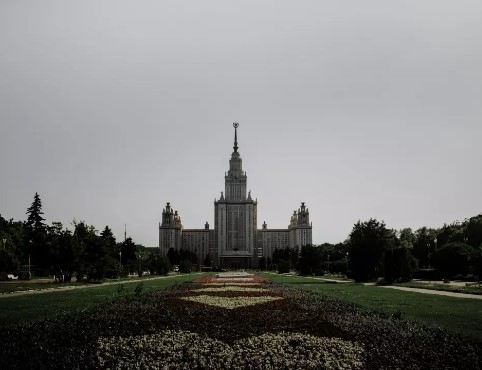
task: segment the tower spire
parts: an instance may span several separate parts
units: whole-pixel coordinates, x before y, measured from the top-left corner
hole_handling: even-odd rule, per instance
[[[235,133],[234,148],[233,146],[234,152],[237,152],[238,148],[237,139],[237,128],[239,127],[239,123],[234,121],[233,126],[235,129]]]

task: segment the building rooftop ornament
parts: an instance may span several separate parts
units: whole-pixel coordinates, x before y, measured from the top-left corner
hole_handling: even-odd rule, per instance
[[[233,126],[235,129],[235,135],[234,148],[233,146],[234,152],[237,152],[238,148],[237,141],[237,128],[239,127],[239,123],[234,121]]]

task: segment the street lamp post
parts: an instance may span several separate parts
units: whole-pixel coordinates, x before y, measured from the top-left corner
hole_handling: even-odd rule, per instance
[[[1,239],[3,240],[3,246],[5,250],[5,246],[7,239],[6,238]]]
[[[122,270],[122,266],[121,259],[122,253],[123,252],[119,251],[119,260],[120,270]]]
[[[431,266],[431,252],[430,247],[431,243],[429,242],[427,242],[428,258],[428,267],[430,270]]]
[[[431,268],[431,260],[432,254],[436,252],[437,250],[437,240],[435,237],[433,241],[434,247],[433,251],[432,253],[431,247],[431,243],[429,242],[427,243],[428,251],[429,266],[427,267]]]
[[[29,240],[29,246],[28,263],[28,278],[30,281],[31,277],[31,259],[30,254],[32,247],[32,240]]]

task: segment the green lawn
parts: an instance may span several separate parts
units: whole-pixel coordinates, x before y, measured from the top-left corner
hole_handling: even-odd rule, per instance
[[[479,284],[466,286],[454,286],[447,284],[436,283],[430,284],[422,283],[416,282],[403,283],[397,284],[397,286],[418,288],[452,292],[459,293],[471,294],[482,295],[482,285]]]
[[[31,280],[26,280],[14,281],[8,282],[0,281],[0,293],[7,293],[20,291],[33,290],[41,290],[55,288],[60,288],[68,286],[90,285],[85,282],[80,283],[76,282],[60,283],[56,282],[52,279],[46,278],[34,278]],[[149,279],[153,277],[149,276],[145,276],[139,277],[125,277],[118,279],[105,279],[105,282],[128,282],[134,279],[138,280],[141,279]],[[42,282],[35,281],[37,280],[42,280]],[[51,280],[47,282],[45,280]]]
[[[135,288],[141,283],[136,282],[123,281],[115,284],[107,285],[98,284],[98,286],[85,288],[76,289],[69,291],[52,291],[44,293],[4,297],[0,298],[0,326],[14,323],[53,317],[59,313],[74,313],[97,305],[108,304],[114,297],[119,296],[120,284],[125,288],[124,294],[134,293]],[[181,275],[173,277],[146,280],[142,282],[142,289],[144,291],[164,289],[175,284],[193,280],[208,275],[207,272],[202,274],[195,274]]]
[[[374,286],[368,286],[352,283],[329,283],[314,279],[295,276],[288,276],[273,274],[259,274],[262,276],[276,282],[285,284],[296,288],[310,291],[330,297],[337,298],[364,306],[374,310],[383,312],[388,314],[401,313],[402,318],[419,322],[428,325],[438,326],[470,336],[482,342],[482,300],[459,298],[403,291]]]
[[[57,283],[53,282],[47,283],[37,283],[31,282],[25,281],[27,282],[21,281],[23,282],[8,283],[0,282],[0,293],[8,293],[20,291],[33,290],[40,290],[54,288],[59,288],[72,285],[75,286],[82,285],[79,283]],[[81,284],[84,285],[86,284]]]

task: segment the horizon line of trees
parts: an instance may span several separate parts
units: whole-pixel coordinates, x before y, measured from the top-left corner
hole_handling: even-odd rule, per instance
[[[384,222],[372,218],[367,221],[358,221],[345,241],[337,244],[324,243],[318,246],[307,245],[300,248],[275,250],[271,257],[259,259],[259,269],[277,269],[282,272],[296,268],[300,274],[321,274],[326,271],[345,274],[357,281],[370,281],[383,277],[387,282],[411,280],[415,272],[426,273],[419,277],[432,278],[451,278],[457,275],[471,274],[482,276],[482,213],[459,222],[457,221],[437,229],[422,227],[415,231],[410,228],[396,230],[387,228]],[[160,255],[160,251],[150,251],[134,243],[130,237],[118,243],[108,225],[99,233],[95,227],[83,221],[73,221],[73,230],[66,229],[60,222],[53,222],[50,226],[45,223],[40,196],[35,192],[34,200],[27,210],[27,221],[6,220],[0,214],[0,272],[14,271],[25,272],[32,271],[41,276],[55,275],[68,282],[75,272],[78,279],[99,280],[147,270],[154,274],[167,274],[172,265],[179,265],[183,273],[192,270],[199,262],[196,254],[186,250],[170,250],[166,257]],[[209,266],[211,258],[207,254],[204,264]]]
[[[422,227],[414,231],[410,228],[398,230],[387,228],[384,222],[372,218],[363,222],[358,220],[345,242],[335,244],[325,243],[318,246],[308,245],[298,248],[276,249],[270,258],[259,260],[259,269],[276,269],[283,273],[295,268],[301,275],[323,274],[325,271],[344,274],[357,281],[372,281],[382,278],[389,283],[397,281],[410,281],[416,272],[420,278],[435,279],[448,279],[465,275],[482,276],[482,213],[459,222],[444,225],[438,229]]]
[[[167,259],[136,244],[128,237],[118,243],[111,230],[107,225],[99,234],[97,229],[83,221],[73,221],[73,230],[68,229],[59,222],[54,222],[50,225],[46,224],[42,209],[42,201],[36,192],[31,206],[27,210],[27,221],[6,220],[0,214],[0,272],[9,272],[16,271],[22,274],[22,278],[31,278],[27,275],[31,272],[39,276],[55,275],[59,281],[69,281],[75,272],[78,281],[87,280],[101,280],[105,278],[113,278],[133,273],[141,274],[145,269],[155,274],[166,274],[170,269]]]

